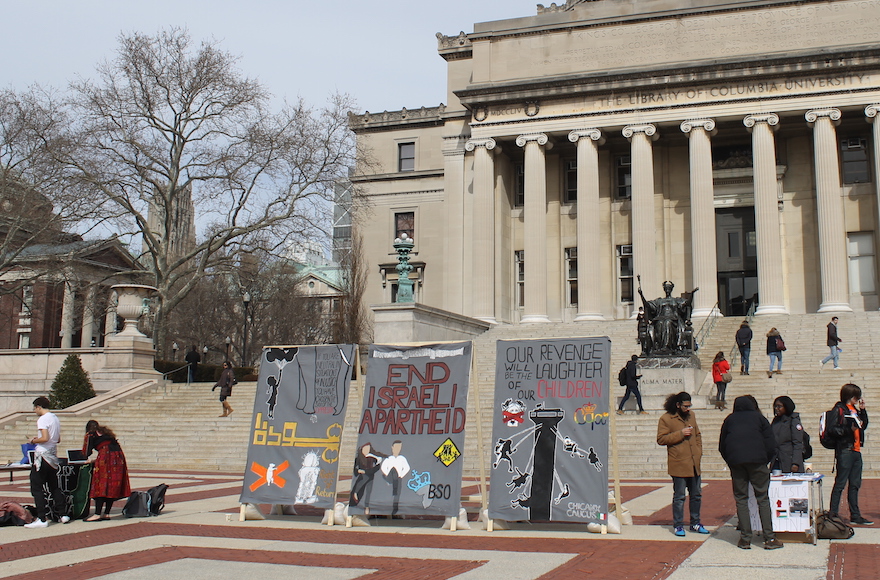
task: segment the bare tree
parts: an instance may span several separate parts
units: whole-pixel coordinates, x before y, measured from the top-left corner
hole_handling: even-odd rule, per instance
[[[117,57],[98,66],[96,80],[73,83],[71,140],[77,144],[63,159],[79,183],[104,202],[102,208],[123,234],[143,246],[143,273],[158,290],[154,342],[162,352],[166,352],[167,319],[206,274],[232,270],[242,253],[258,250],[271,254],[295,240],[323,234],[326,226],[333,185],[353,163],[354,143],[347,126],[346,112],[354,106],[346,96],[333,96],[324,108],[314,109],[299,101],[276,112],[269,111],[269,95],[257,81],[246,77],[237,69],[237,59],[209,40],[196,45],[187,31],[175,28],[150,36],[137,33],[120,35]],[[187,232],[191,221],[196,225],[198,236]]]

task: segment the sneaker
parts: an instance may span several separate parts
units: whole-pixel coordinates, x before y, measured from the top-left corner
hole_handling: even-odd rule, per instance
[[[851,524],[868,526],[873,525],[874,522],[866,519],[863,517],[857,517],[859,518],[854,518],[850,520]]]
[[[838,366],[834,366],[832,370],[842,370],[842,367]]]
[[[688,529],[692,532],[703,534],[710,534],[710,531],[705,528],[702,524],[697,524],[699,525],[691,525]]]
[[[740,538],[737,544],[738,548],[746,550],[751,549],[751,541],[744,538]]]
[[[26,524],[22,527],[33,529],[40,528],[44,528],[48,527],[48,522],[40,519],[35,519],[32,523]]]
[[[768,371],[767,376],[768,374],[768,379],[773,377],[773,373],[772,371]]]
[[[783,374],[783,371],[781,369],[779,370],[774,371],[775,374],[781,374],[779,375]]]
[[[71,520],[71,518],[69,516],[65,515],[60,517],[60,523],[65,524],[69,523]]]
[[[623,415],[624,413],[624,411],[619,409],[617,411],[618,416],[619,415]]]
[[[820,360],[819,362],[819,366],[820,370],[824,368],[824,365],[827,363]]]
[[[742,374],[747,375],[751,374],[748,372],[750,371],[746,371]]]
[[[643,415],[647,415],[650,413],[646,412],[648,411],[642,410],[638,413]]]
[[[686,534],[683,526],[676,526],[674,532],[675,536],[684,537]]]
[[[784,544],[777,539],[766,541],[764,543],[764,550],[772,550],[782,548],[784,547]]]

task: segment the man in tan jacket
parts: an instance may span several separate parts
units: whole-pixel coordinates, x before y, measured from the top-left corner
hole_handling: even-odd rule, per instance
[[[701,472],[702,438],[695,416],[691,409],[691,397],[686,391],[668,396],[664,405],[666,412],[658,422],[657,444],[667,446],[668,464],[668,472],[673,481],[673,500],[672,507],[675,536],[685,536],[684,523],[684,503],[686,490],[690,498],[689,506],[690,518],[690,531],[703,534],[710,533],[700,522],[701,494]]]

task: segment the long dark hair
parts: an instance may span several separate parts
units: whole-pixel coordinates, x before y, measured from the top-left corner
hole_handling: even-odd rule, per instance
[[[689,393],[685,392],[681,392],[676,394],[670,394],[664,403],[664,408],[667,413],[674,414],[678,412],[678,405],[685,401],[691,401],[691,397]]]
[[[106,435],[113,439],[117,439],[115,433],[108,427],[100,424],[95,420],[89,420],[86,426],[86,430],[87,434]]]

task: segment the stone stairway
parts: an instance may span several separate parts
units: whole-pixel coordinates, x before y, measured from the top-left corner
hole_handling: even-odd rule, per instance
[[[834,453],[822,448],[818,440],[818,417],[836,402],[841,384],[852,381],[863,387],[870,412],[875,411],[874,385],[880,384],[880,371],[875,366],[875,354],[880,346],[880,312],[839,314],[843,370],[819,369],[818,360],[826,354],[825,327],[831,315],[764,316],[755,318],[751,376],[741,376],[734,367],[734,380],[726,389],[729,406],[737,395],[753,394],[769,419],[774,398],[785,393],[795,401],[814,446],[813,469],[830,475]],[[256,383],[239,383],[230,402],[237,411],[227,418],[217,418],[221,408],[209,383],[188,385],[176,384],[156,388],[90,415],[70,416],[60,411],[63,436],[62,449],[80,447],[86,421],[92,417],[116,430],[132,469],[186,469],[244,472]],[[495,348],[498,339],[607,336],[611,339],[612,398],[620,397],[624,390],[616,385],[616,372],[637,349],[634,320],[494,327],[474,340],[474,375],[472,379],[464,470],[465,477],[479,477],[481,455],[489,465],[494,402]],[[619,473],[622,478],[666,478],[666,450],[656,445],[656,425],[662,411],[648,408],[649,415],[613,415],[619,458]],[[709,408],[695,410],[704,438],[704,478],[726,478],[728,474],[717,450],[718,433],[726,413]],[[698,354],[706,371],[715,353],[721,349],[729,356],[741,318],[720,318]],[[341,474],[347,475],[352,464],[362,398],[359,381],[353,384],[341,453]],[[35,432],[35,415],[0,428],[0,448],[8,451],[5,460],[18,459],[19,444]],[[788,346],[783,359],[784,374],[766,378],[765,334],[772,325],[778,327]],[[880,447],[874,445],[871,428],[864,454],[866,476],[880,477]],[[704,381],[697,394],[705,396],[715,394],[711,376]],[[482,446],[477,432],[482,431]]]

